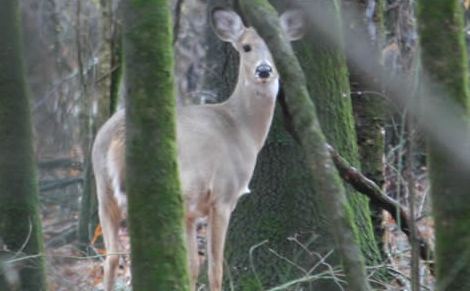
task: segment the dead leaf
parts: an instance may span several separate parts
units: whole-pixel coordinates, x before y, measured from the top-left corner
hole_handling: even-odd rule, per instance
[[[95,230],[93,238],[91,242],[92,245],[94,245],[96,241],[99,237],[103,235],[102,228],[100,224],[98,224]]]

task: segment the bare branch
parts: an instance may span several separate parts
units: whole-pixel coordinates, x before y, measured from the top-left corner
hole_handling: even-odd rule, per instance
[[[393,217],[395,221],[400,221],[400,228],[407,236],[410,241],[411,239],[410,226],[412,222],[409,217],[407,210],[396,201],[384,194],[378,185],[363,175],[360,171],[353,167],[343,158],[339,154],[333,147],[329,146],[329,151],[337,169],[342,178],[359,192],[366,195],[370,199],[372,203],[385,210]],[[417,228],[416,230],[416,239],[419,246],[420,256],[427,264],[432,275],[435,275],[434,257],[434,253],[428,241],[421,234]]]

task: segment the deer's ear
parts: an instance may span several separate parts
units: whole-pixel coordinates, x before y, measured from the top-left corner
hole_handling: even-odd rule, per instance
[[[235,43],[243,33],[245,29],[245,27],[239,15],[233,11],[229,10],[217,9],[212,10],[212,25],[215,32],[218,37],[224,41]]]
[[[281,27],[287,37],[289,41],[294,41],[302,38],[305,32],[305,17],[303,13],[299,10],[288,10],[281,15],[280,18]]]

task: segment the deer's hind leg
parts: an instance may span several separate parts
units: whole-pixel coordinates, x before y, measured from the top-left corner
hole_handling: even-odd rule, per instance
[[[190,271],[191,273],[191,290],[196,290],[196,285],[199,273],[199,260],[198,251],[197,238],[196,223],[196,219],[192,217],[186,217],[186,229],[188,254]]]
[[[116,272],[119,262],[120,243],[118,234],[120,225],[122,218],[121,212],[113,195],[113,191],[104,184],[97,181],[97,186],[98,196],[100,200],[99,203],[99,215],[101,227],[102,227],[104,242],[106,250],[106,256],[104,264],[104,286],[106,291],[110,291],[113,290],[115,280]]]

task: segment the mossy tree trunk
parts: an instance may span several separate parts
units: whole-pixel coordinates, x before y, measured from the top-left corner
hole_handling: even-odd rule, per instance
[[[47,290],[44,267],[42,231],[38,207],[38,194],[32,140],[32,127],[30,105],[25,81],[20,30],[19,5],[17,0],[7,0],[2,2],[2,7],[0,11],[0,65],[0,238],[7,250],[18,259],[17,253],[21,256],[32,256],[18,263],[20,282],[18,289],[35,291],[40,290]],[[8,286],[1,286],[7,282],[0,279],[0,290],[10,290]],[[0,261],[0,277],[4,275],[1,270],[4,264],[8,264],[8,257],[6,261]]]
[[[442,146],[442,141],[430,139],[429,148],[429,155],[431,186],[431,192],[433,203],[433,211],[436,230],[437,290],[470,290],[470,166],[462,161],[469,161],[457,156]],[[453,108],[449,104],[457,104],[460,108],[454,112],[459,123],[457,128],[464,129],[461,134],[465,136],[466,143],[459,145],[465,149],[465,153],[470,152],[468,119],[469,113],[468,68],[464,34],[463,13],[460,0],[441,1],[437,0],[419,0],[418,5],[418,15],[420,38],[422,50],[422,63],[424,72],[428,74],[433,87],[430,92],[445,92],[446,97],[442,96],[437,102],[446,108]],[[434,102],[437,100],[424,96],[430,98],[425,102]]]
[[[317,254],[323,256],[336,247],[330,219],[326,213],[321,186],[310,175],[311,160],[303,153],[303,149],[285,129],[282,112],[287,109],[286,102],[287,98],[293,98],[297,94],[286,90],[286,98],[281,97],[267,141],[259,156],[254,176],[250,186],[252,193],[241,198],[233,214],[228,236],[227,251],[229,270],[236,286],[243,290],[272,287],[306,275],[307,271],[320,260]],[[309,34],[306,40],[295,45],[296,51],[307,77],[308,91],[317,105],[320,122],[329,142],[336,146],[350,161],[357,165],[358,160],[348,83],[347,70],[344,58],[340,52]],[[371,227],[367,202],[348,189],[352,202],[347,208],[349,223],[354,219],[360,227],[362,236],[355,235],[371,263],[380,260]],[[329,277],[305,284],[306,288],[318,290],[338,290],[339,288],[333,278]],[[341,259],[337,251],[326,260],[330,265],[339,266]],[[258,15],[254,16],[251,5],[246,4],[242,10],[250,19],[263,17]],[[284,79],[284,86],[298,75],[282,75]],[[337,11],[329,10],[338,22],[334,26],[339,29],[340,24]],[[314,270],[310,275],[318,274],[325,270],[324,265]],[[284,1],[271,1],[279,6],[286,6]],[[265,38],[268,42],[274,38],[272,34]],[[335,186],[343,187],[341,181],[336,181]],[[285,257],[296,264],[286,263]],[[357,270],[361,271],[361,264],[357,263]]]
[[[173,62],[171,12],[169,0],[127,0],[124,12],[124,57],[126,76],[126,146],[128,209],[130,236],[131,243],[132,277],[133,290],[189,290],[189,281],[183,221],[184,211],[178,178],[175,112],[176,103],[173,70]]]

